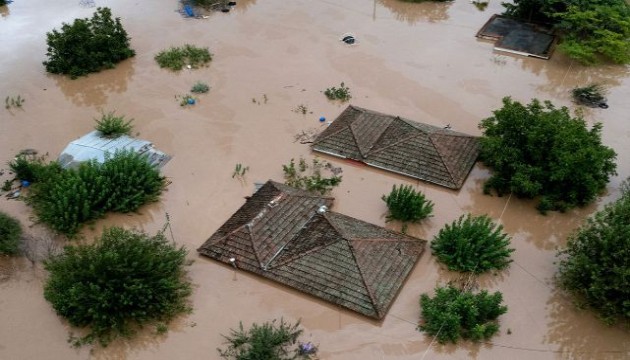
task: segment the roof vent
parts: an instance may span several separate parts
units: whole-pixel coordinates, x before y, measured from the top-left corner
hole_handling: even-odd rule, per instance
[[[326,205],[322,205],[318,208],[317,213],[319,214],[323,214],[327,212],[328,211],[328,207]]]

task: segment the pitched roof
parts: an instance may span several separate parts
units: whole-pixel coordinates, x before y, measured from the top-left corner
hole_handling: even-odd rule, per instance
[[[269,180],[223,225],[198,249],[198,253],[228,264],[233,257],[238,268],[252,272],[367,316],[378,319],[383,318],[413,267],[423,252],[426,241],[411,237],[331,211],[322,211],[321,206],[331,207],[333,199],[293,188]]]
[[[433,183],[453,189],[460,189],[478,157],[479,149],[478,138],[473,136],[353,106],[348,106],[315,140],[312,146],[312,150],[336,156],[356,160],[372,166]]]

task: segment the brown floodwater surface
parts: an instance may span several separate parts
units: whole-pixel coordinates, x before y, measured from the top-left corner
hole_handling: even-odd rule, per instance
[[[149,328],[130,341],[116,341],[107,348],[73,349],[65,342],[71,329],[43,299],[44,270],[35,260],[0,258],[0,359],[216,359],[225,333],[242,321],[246,325],[282,317],[292,322],[302,318],[306,338],[319,345],[321,359],[630,359],[630,335],[627,330],[603,325],[591,312],[576,310],[568,296],[554,286],[555,251],[566,243],[566,237],[592,212],[618,197],[620,182],[630,174],[630,79],[628,66],[582,67],[558,53],[547,61],[494,53],[491,44],[473,36],[492,14],[501,11],[500,1],[492,0],[484,12],[466,0],[443,3],[408,4],[393,0],[241,0],[231,13],[213,13],[206,19],[183,19],[177,12],[177,1],[151,2],[107,1],[114,14],[121,17],[137,55],[112,69],[75,80],[45,73],[46,32],[78,17],[88,17],[95,9],[82,7],[77,0],[45,1],[17,1],[0,9],[0,97],[20,95],[26,99],[22,109],[0,110],[0,164],[5,164],[21,149],[34,148],[54,159],[67,143],[91,130],[100,112],[113,110],[135,120],[135,132],[174,157],[162,170],[171,182],[160,202],[143,207],[138,214],[111,214],[83,232],[88,239],[105,226],[117,225],[154,232],[162,228],[168,212],[176,242],[190,249],[193,313],[176,319],[166,335],[154,336]],[[435,202],[434,217],[409,229],[410,234],[430,240],[443,225],[466,213],[487,214],[501,223],[512,237],[514,264],[502,273],[478,278],[477,286],[502,292],[509,311],[500,318],[502,332],[484,344],[437,345],[416,329],[419,317],[418,295],[457,277],[438,264],[428,251],[422,256],[383,322],[375,322],[298,292],[197,256],[195,251],[242,203],[257,182],[282,179],[281,165],[298,156],[312,157],[309,148],[294,139],[298,133],[321,130],[320,115],[332,121],[346,105],[326,100],[322,91],[343,81],[352,90],[352,104],[478,135],[477,123],[500,106],[503,95],[525,102],[535,97],[574,109],[568,90],[595,81],[607,86],[610,109],[585,109],[588,123],[603,122],[603,141],[618,152],[618,176],[612,178],[605,195],[594,205],[563,214],[538,215],[531,200],[482,195],[482,187],[490,172],[478,163],[459,192],[332,158],[325,158],[343,169],[343,183],[334,191],[336,211],[396,230],[400,225],[385,222],[386,206],[379,197],[398,183],[413,184]],[[215,57],[209,67],[175,73],[158,68],[152,57],[160,50],[187,43],[209,47]],[[0,209],[20,218],[31,241],[37,241],[40,251],[58,248],[59,240],[31,221],[32,212],[25,204],[0,198]],[[174,96],[188,93],[192,84],[201,79],[212,87],[193,107],[181,108]],[[243,181],[231,178],[237,162],[250,168]],[[353,33],[359,41],[350,47],[339,40],[344,33]],[[301,104],[309,110],[304,114],[294,111]]]

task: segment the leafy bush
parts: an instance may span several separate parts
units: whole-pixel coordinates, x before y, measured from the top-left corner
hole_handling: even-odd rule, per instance
[[[423,193],[415,190],[411,185],[401,185],[397,188],[395,184],[388,196],[383,195],[382,199],[387,205],[389,212],[387,216],[387,221],[398,220],[403,222],[403,229],[406,229],[406,223],[410,222],[414,223],[424,219],[430,216],[433,210],[434,205],[432,201],[426,199]]]
[[[630,188],[627,180],[622,189],[622,197],[588,219],[584,225],[569,237],[566,249],[560,251],[559,279],[562,286],[577,296],[580,301],[597,311],[605,322],[612,323],[621,320],[626,322],[630,321],[630,285],[628,272],[630,268],[630,241],[628,240],[630,232]]]
[[[203,82],[199,81],[193,85],[191,89],[191,92],[196,93],[207,93],[210,89],[209,85]]]
[[[311,167],[307,164],[306,160],[301,157],[297,167],[293,158],[288,165],[283,165],[285,184],[293,187],[310,191],[314,191],[323,194],[330,192],[333,188],[341,183],[342,177],[338,175],[342,169],[333,167],[328,161],[322,161],[317,158],[313,159]],[[332,173],[332,177],[323,177],[322,170],[327,170]]]
[[[587,86],[574,88],[571,92],[573,99],[576,103],[586,105],[592,107],[607,107],[605,95],[605,89],[600,85],[596,84],[592,84]]]
[[[103,136],[110,138],[114,138],[118,137],[122,135],[130,135],[133,128],[132,121],[133,123],[133,119],[126,121],[124,116],[116,116],[113,111],[108,113],[103,113],[101,119],[95,119],[96,123],[95,129],[101,132]]]
[[[48,58],[44,63],[48,72],[58,74],[67,74],[74,78],[107,68],[113,68],[119,62],[135,55],[135,51],[130,48],[130,39],[122,26],[119,18],[112,19],[111,10],[106,7],[102,8],[98,7],[91,19],[75,19],[72,25],[63,24],[60,32],[55,29],[47,34],[48,49],[46,54]]]
[[[38,218],[55,230],[68,235],[73,236],[84,222],[101,217],[108,211],[123,212],[136,211],[139,207],[148,202],[157,201],[165,185],[165,179],[159,174],[159,170],[149,164],[145,156],[129,151],[122,151],[109,158],[102,165],[94,161],[83,163],[76,169],[69,169],[63,170],[53,176],[38,180],[32,187],[27,200],[33,207]],[[57,167],[56,163],[50,163],[49,167]]]
[[[163,50],[155,56],[155,59],[161,68],[168,68],[175,71],[181,70],[185,65],[189,65],[193,68],[197,68],[202,65],[206,64],[212,60],[212,55],[207,48],[199,48],[193,45],[186,44],[182,47],[172,47],[168,50]]]
[[[341,82],[340,87],[338,88],[334,87],[328,88],[324,91],[325,96],[330,100],[340,100],[343,102],[347,101],[351,99],[350,89],[349,88],[345,86],[344,82]]]
[[[593,1],[571,0],[560,1],[554,0],[514,0],[513,4],[503,3],[506,8],[506,15],[530,21],[547,23],[553,25],[560,35],[562,40],[559,45],[559,49],[571,57],[585,64],[593,64],[604,58],[616,63],[625,64],[630,63],[630,23],[628,19],[630,15],[630,5],[624,0],[603,0]]]
[[[493,224],[491,219],[486,216],[473,217],[469,214],[443,227],[431,243],[432,251],[439,261],[446,264],[450,270],[465,272],[481,273],[493,269],[499,270],[507,267],[511,261],[510,254],[515,250],[509,248],[510,242],[509,236],[502,232],[503,226]]]
[[[217,349],[222,358],[244,360],[249,359],[254,360],[258,359],[273,360],[285,360],[301,358],[308,358],[308,355],[315,354],[318,349],[309,343],[303,344],[298,342],[298,338],[302,335],[303,330],[299,328],[299,321],[294,325],[287,323],[282,318],[278,324],[275,320],[258,325],[255,322],[250,329],[245,331],[241,322],[238,330],[231,329],[230,335],[223,337],[226,339],[227,349]]]
[[[73,339],[76,346],[97,341],[104,346],[118,336],[130,336],[138,325],[168,321],[175,316],[189,309],[187,298],[191,292],[191,285],[185,278],[186,250],[168,242],[164,235],[160,233],[154,236],[113,227],[104,231],[94,244],[73,246],[66,247],[64,253],[53,257],[45,262],[45,268],[51,273],[44,286],[44,297],[51,303],[57,314],[68,320],[71,325],[89,329],[89,333],[80,339]]]
[[[499,326],[496,320],[501,315],[507,312],[507,307],[502,305],[502,295],[499,291],[491,294],[484,290],[477,294],[470,291],[465,291],[450,286],[448,287],[437,287],[433,299],[426,294],[422,294],[420,301],[422,322],[418,329],[432,336],[436,336],[439,343],[456,342],[461,338],[476,341],[488,339],[498,332]]]
[[[564,210],[577,206],[583,206],[593,201],[600,192],[604,190],[610,176],[615,174],[616,165],[614,161],[616,153],[601,143],[602,124],[597,123],[589,130],[581,117],[572,118],[567,108],[556,109],[548,100],[543,104],[535,99],[526,106],[507,97],[503,101],[503,107],[493,112],[495,116],[482,120],[479,126],[484,132],[480,140],[480,159],[493,170],[493,176],[484,184],[484,192],[488,193],[493,189],[502,194],[511,192],[520,197],[532,198],[540,196],[539,210],[543,213],[549,210]]]
[[[0,212],[0,254],[11,255],[16,255],[19,251],[19,244],[22,232],[22,229],[20,225],[19,221],[8,215],[3,212]]]
[[[24,154],[18,154],[9,164],[10,169],[14,173],[16,178],[20,180],[24,180],[33,183],[41,181],[55,176],[61,172],[62,170],[59,164],[55,162],[49,163],[45,163],[45,157],[38,157],[34,155]]]

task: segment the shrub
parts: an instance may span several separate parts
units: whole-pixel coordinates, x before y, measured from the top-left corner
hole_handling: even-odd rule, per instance
[[[491,294],[484,290],[477,294],[449,286],[447,287],[437,287],[433,299],[424,293],[420,300],[422,322],[418,329],[432,336],[436,336],[438,341],[443,344],[449,342],[455,343],[461,338],[476,341],[488,339],[498,332],[499,326],[496,320],[501,315],[507,312],[507,307],[502,305],[502,295],[499,291]]]
[[[493,224],[491,219],[486,216],[472,217],[469,213],[450,224],[445,225],[431,243],[431,248],[434,255],[451,270],[465,272],[481,273],[493,269],[500,270],[506,268],[511,261],[510,254],[515,250],[509,248],[510,242],[509,236],[502,232],[503,226]]]
[[[199,81],[193,85],[191,89],[191,92],[196,93],[207,93],[210,89],[209,85],[203,82]]]
[[[27,202],[32,205],[39,220],[48,225],[53,229],[70,236],[74,236],[84,222],[101,217],[108,211],[123,212],[136,211],[139,207],[148,202],[157,201],[164,187],[165,179],[159,174],[159,170],[148,163],[146,157],[130,151],[122,151],[105,160],[103,164],[92,161],[83,163],[76,169],[66,169],[53,176],[41,179],[32,186]]]
[[[199,48],[193,45],[186,44],[182,47],[172,47],[168,50],[163,50],[155,56],[155,59],[161,68],[168,68],[175,71],[181,70],[185,65],[189,65],[193,68],[197,68],[202,65],[206,64],[212,60],[212,55],[207,48]]]
[[[222,358],[243,360],[247,359],[284,360],[302,358],[306,358],[317,351],[316,347],[309,343],[303,344],[298,344],[298,338],[302,335],[303,330],[299,328],[299,321],[294,325],[287,323],[282,318],[278,324],[275,320],[258,325],[255,322],[250,329],[245,330],[241,322],[237,330],[232,329],[229,336],[224,336],[228,347],[225,349],[217,349]]]
[[[333,167],[329,162],[319,160],[315,158],[310,166],[301,156],[297,168],[294,159],[291,159],[290,163],[283,166],[285,184],[293,187],[310,191],[314,191],[323,194],[330,192],[333,188],[341,183],[342,177],[338,175],[342,169]],[[333,175],[330,177],[325,177],[321,174],[323,170],[327,170]]]
[[[344,82],[341,82],[340,87],[338,88],[334,87],[328,88],[324,91],[325,96],[330,100],[340,100],[343,102],[347,101],[351,99],[350,89],[349,88],[345,86]]]
[[[596,310],[604,321],[611,323],[621,320],[626,322],[630,321],[630,287],[628,269],[630,269],[630,243],[628,239],[630,232],[630,188],[627,180],[622,189],[622,197],[615,202],[610,204],[587,220],[585,224],[570,236],[566,248],[558,253],[561,258],[559,269],[559,276],[560,284],[576,296],[583,304]]]
[[[403,222],[403,230],[406,230],[406,223],[410,222],[414,223],[424,219],[430,216],[433,210],[433,203],[425,198],[424,194],[414,189],[409,185],[401,185],[397,188],[395,184],[388,196],[383,195],[382,199],[387,205],[389,212],[387,216],[387,221],[396,220]]]
[[[64,253],[53,257],[45,262],[45,268],[51,273],[44,286],[44,297],[51,303],[57,314],[65,318],[73,326],[89,329],[89,333],[83,337],[74,341],[75,345],[88,344],[97,341],[104,346],[118,336],[131,336],[135,327],[147,324],[164,322],[189,309],[187,298],[191,292],[191,286],[185,278],[186,250],[168,242],[162,232],[154,236],[113,227],[104,231],[94,244],[73,246],[66,247]]]
[[[132,121],[133,123],[133,119],[126,121],[124,116],[116,116],[113,111],[108,113],[103,113],[100,120],[95,119],[96,123],[95,129],[102,133],[103,136],[110,138],[115,138],[124,135],[130,135],[133,128]]]
[[[10,169],[14,173],[16,178],[20,180],[24,180],[33,183],[41,181],[55,176],[62,171],[62,170],[58,163],[54,162],[46,164],[45,157],[38,157],[34,155],[24,154],[18,154],[9,164]]]
[[[540,196],[538,208],[543,214],[549,210],[564,210],[577,206],[583,206],[593,201],[605,188],[610,176],[616,173],[615,152],[601,143],[602,124],[597,123],[589,131],[582,117],[571,118],[568,108],[556,109],[548,100],[543,104],[535,98],[527,107],[507,97],[503,101],[503,107],[493,112],[495,116],[482,120],[479,126],[484,132],[480,140],[480,159],[493,170],[493,176],[484,184],[484,192],[497,191],[499,195],[510,192],[520,197],[532,198]]]
[[[67,74],[74,78],[107,68],[113,68],[119,62],[135,55],[135,51],[130,48],[130,39],[122,26],[119,18],[112,19],[111,10],[106,7],[102,8],[98,7],[91,19],[75,19],[72,25],[63,23],[61,31],[54,29],[47,34],[48,49],[46,54],[48,58],[44,63],[48,72],[58,74]]]
[[[0,212],[0,254],[11,255],[16,255],[19,251],[19,246],[22,230],[19,221],[8,215],[3,212]]]

